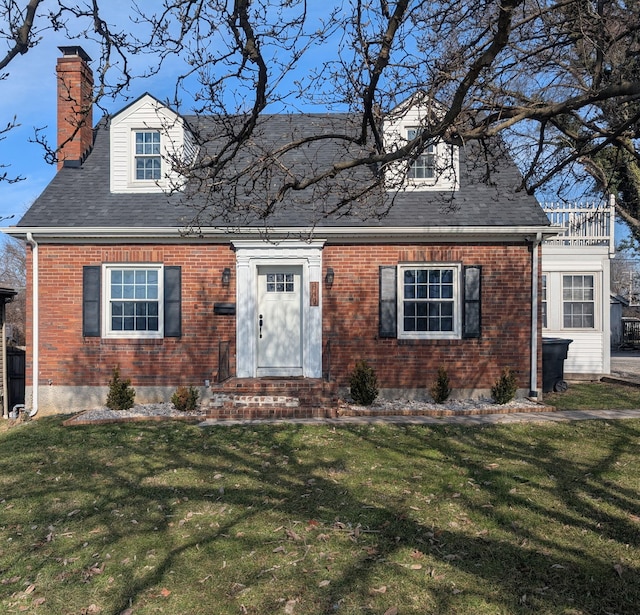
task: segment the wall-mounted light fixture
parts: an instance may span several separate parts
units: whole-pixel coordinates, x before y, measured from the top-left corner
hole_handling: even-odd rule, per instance
[[[231,271],[229,267],[225,267],[223,270],[222,275],[222,285],[227,288],[230,284],[231,275]]]
[[[335,276],[333,268],[329,267],[328,267],[326,272],[325,281],[326,284],[329,288],[333,286]]]

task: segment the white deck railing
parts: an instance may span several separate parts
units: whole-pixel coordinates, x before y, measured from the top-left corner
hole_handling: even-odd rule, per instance
[[[545,244],[575,246],[607,246],[612,254],[615,250],[615,240],[614,236],[615,216],[614,198],[612,197],[608,204],[604,202],[596,203],[543,203],[542,206],[552,225],[563,228],[556,237],[545,240]]]

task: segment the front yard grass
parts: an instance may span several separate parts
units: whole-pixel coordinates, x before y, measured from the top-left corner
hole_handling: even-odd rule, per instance
[[[618,409],[640,409],[640,387],[615,383],[599,382],[581,382],[570,384],[568,390],[563,393],[545,393],[544,402],[561,410],[595,410]]]
[[[592,421],[556,424],[519,424],[479,427],[439,426],[312,426],[284,425],[204,428],[180,423],[145,423],[64,428],[60,418],[41,418],[0,434],[3,468],[0,478],[0,612],[52,615],[253,614],[318,615],[322,614],[555,615],[637,614],[640,601],[639,421]]]

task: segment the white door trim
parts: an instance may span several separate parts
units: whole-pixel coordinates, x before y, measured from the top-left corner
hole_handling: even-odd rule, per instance
[[[326,240],[299,241],[293,240],[271,244],[264,241],[239,240],[231,242],[236,251],[236,370],[238,378],[257,377],[257,329],[256,325],[258,298],[258,266],[282,265],[301,266],[302,273],[302,376],[312,378],[322,378],[322,249]],[[317,282],[319,289],[319,300],[317,306],[310,306],[310,282]]]

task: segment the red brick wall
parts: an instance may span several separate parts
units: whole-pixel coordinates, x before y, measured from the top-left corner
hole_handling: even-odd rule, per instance
[[[422,245],[406,246],[326,245],[323,254],[323,271],[332,266],[336,276],[332,288],[323,287],[323,346],[331,343],[330,369],[332,378],[345,387],[356,360],[367,359],[375,369],[382,388],[430,388],[440,365],[446,366],[453,388],[491,388],[505,366],[517,371],[520,388],[529,389],[531,317],[530,313],[531,255],[525,243],[510,245]],[[134,386],[154,385],[175,386],[182,384],[201,385],[206,378],[215,381],[218,367],[218,342],[231,341],[231,375],[235,373],[235,317],[213,314],[214,302],[235,302],[235,255],[229,246],[198,245],[80,246],[39,244],[40,295],[40,384],[72,385],[107,385],[113,367],[119,364],[123,377],[130,377]],[[462,340],[403,340],[378,338],[379,266],[412,262],[443,262],[482,266],[482,338]],[[157,340],[112,340],[82,337],[82,266],[104,263],[159,263],[182,266],[182,337]],[[27,385],[32,385],[31,297],[29,292],[27,311],[28,343]],[[232,268],[231,286],[224,288],[220,281],[223,267]],[[32,273],[30,249],[27,269],[29,287]]]
[[[123,377],[130,377],[134,386],[177,385],[183,384],[202,385],[205,379],[216,380],[219,341],[231,341],[231,373],[235,373],[235,320],[233,316],[213,315],[214,302],[235,302],[235,277],[233,273],[229,288],[222,287],[221,276],[224,266],[235,272],[235,256],[228,245],[218,246],[180,245],[173,246],[149,245],[119,247],[95,245],[79,246],[39,244],[40,329],[40,384],[46,384],[50,379],[54,385],[107,385],[114,365],[119,365]],[[103,263],[162,263],[166,266],[182,266],[182,337],[156,340],[112,340],[82,336],[82,278],[84,265],[99,265]],[[29,297],[28,314],[29,346],[28,351],[27,384],[31,386],[31,297]],[[31,285],[31,255],[29,255],[28,274]]]
[[[323,268],[332,267],[336,278],[331,289],[324,288],[323,344],[331,343],[330,372],[340,385],[348,387],[348,377],[358,359],[365,359],[375,368],[380,386],[391,388],[429,388],[435,381],[439,365],[445,365],[453,388],[491,388],[505,366],[517,372],[520,387],[528,389],[530,377],[531,295],[531,252],[523,242],[516,245],[484,245],[345,246],[329,245],[324,248]],[[480,339],[440,340],[403,340],[378,338],[378,320],[379,266],[412,262],[443,262],[482,266],[482,330]]]

